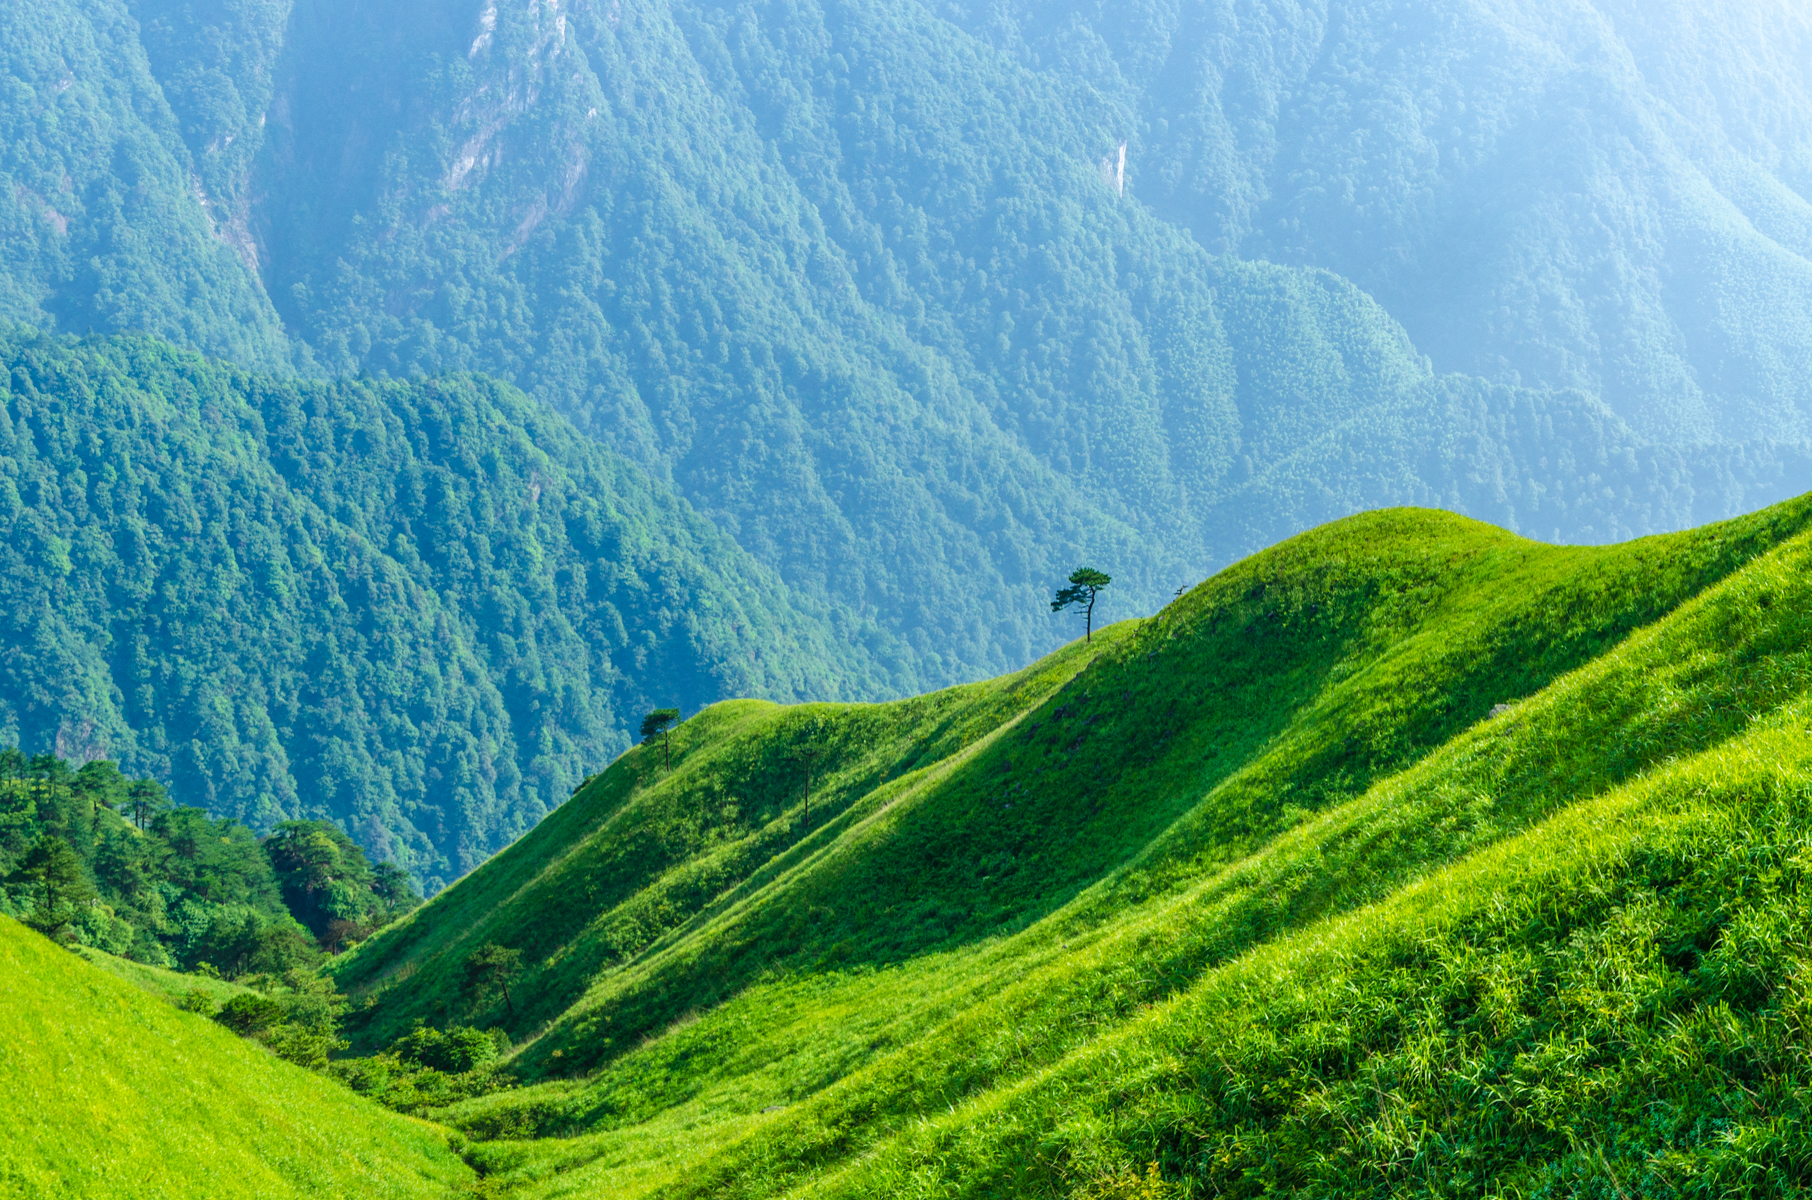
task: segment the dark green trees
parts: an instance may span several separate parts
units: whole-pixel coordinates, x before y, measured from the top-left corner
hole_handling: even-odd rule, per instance
[[[93,898],[95,893],[81,859],[64,839],[47,834],[38,840],[13,873],[13,879],[29,888],[34,901],[33,910],[26,920],[34,927],[52,937],[60,935],[79,913],[79,908]]]
[[[215,1021],[243,1037],[260,1042],[283,1059],[312,1070],[325,1071],[331,1054],[347,1045],[337,1035],[337,1021],[344,1008],[344,998],[335,991],[330,981],[312,971],[291,969],[282,972],[280,980],[265,981],[269,991],[242,993],[229,998],[212,1017]],[[204,1011],[212,1006],[205,998],[201,1002]]]
[[[324,948],[334,952],[348,938],[357,938],[420,904],[401,870],[389,864],[371,865],[360,847],[330,821],[293,821],[280,824],[262,846],[275,870],[289,911],[311,931]]]
[[[1085,611],[1085,641],[1092,640],[1092,613],[1099,592],[1111,583],[1111,577],[1091,567],[1084,566],[1077,569],[1069,577],[1069,586],[1059,589],[1051,603],[1052,612],[1059,612],[1071,607],[1083,607]]]
[[[643,744],[650,744],[657,736],[661,739],[663,750],[663,770],[670,770],[670,730],[680,719],[680,710],[676,708],[664,708],[651,711],[643,718],[640,729]]]
[[[521,954],[519,950],[506,948],[490,942],[480,947],[467,958],[461,969],[461,990],[474,1004],[481,1003],[494,992],[501,992],[509,1015],[513,1018],[513,1001],[509,987],[521,972]]]
[[[127,790],[126,810],[135,824],[141,831],[147,828],[153,818],[168,806],[167,795],[162,785],[156,781],[148,778],[132,781]]]
[[[311,964],[323,949],[335,951],[421,903],[406,872],[389,863],[373,864],[342,830],[328,822],[287,822],[262,842],[251,828],[231,818],[216,818],[196,807],[171,807],[161,785],[150,779],[129,779],[111,761],[97,760],[76,770],[54,753],[27,757],[15,748],[0,748],[0,910],[66,942],[88,945],[158,966],[212,966],[226,976],[280,972]]]

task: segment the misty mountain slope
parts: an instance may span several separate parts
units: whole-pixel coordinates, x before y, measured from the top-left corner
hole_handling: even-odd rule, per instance
[[[333,817],[375,852],[409,867],[430,891],[509,843],[624,747],[642,713],[658,705],[697,706],[737,694],[787,698],[885,694],[895,683],[820,612],[795,607],[784,587],[666,489],[512,389],[486,380],[315,383],[246,374],[144,338],[78,343],[14,333],[0,341],[0,512],[0,740],[78,758],[109,757],[169,781],[177,798],[261,828],[290,817]]]
[[[1415,0],[1238,6],[1187,0],[1135,0],[1131,4],[1016,0],[1003,4],[940,3],[930,6],[1114,114],[1108,121],[1128,140],[1128,190],[1217,250],[1338,271],[1377,298],[1442,369],[1596,394],[1645,437],[1673,440],[1804,438],[1812,411],[1812,12],[1787,0],[1756,4],[1588,0],[1447,4]]]
[[[253,367],[288,367],[290,354],[286,335],[247,254],[251,245],[203,190],[159,79],[153,76],[127,5],[111,1],[17,0],[0,8],[0,76],[7,84],[0,106],[0,319],[76,333],[153,333]]]
[[[1389,312],[1334,278],[1211,258],[1197,242],[1101,174],[1123,121],[1115,101],[1022,66],[920,6],[854,0],[830,5],[304,6],[293,11],[268,81],[248,55],[240,95],[272,95],[263,148],[243,169],[267,283],[280,311],[326,366],[408,372],[483,369],[511,379],[661,476],[792,585],[868,629],[906,688],[1014,667],[1054,643],[1040,599],[1049,581],[1087,558],[1116,571],[1122,611],[1148,609],[1184,581],[1295,530],[1369,505],[1435,502],[1561,536],[1613,537],[1688,524],[1782,495],[1771,483],[1800,461],[1798,425],[1771,424],[1742,450],[1703,450],[1714,433],[1682,426],[1662,439],[1704,470],[1624,471],[1659,435],[1604,415],[1587,395],[1439,382]],[[1505,442],[1506,412],[1549,411],[1595,433],[1589,447],[1523,434]],[[169,47],[203,27],[176,5],[143,0],[135,10]],[[1471,394],[1462,438],[1430,413],[1455,392]],[[961,596],[927,597],[923,580],[964,578]],[[174,81],[180,61],[160,50],[158,69]]]

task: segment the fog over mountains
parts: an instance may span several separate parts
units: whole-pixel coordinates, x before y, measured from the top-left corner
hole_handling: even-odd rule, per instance
[[[656,543],[683,525],[690,595],[742,594],[759,618],[693,643],[679,682],[637,677],[633,632],[574,636],[618,665],[572,685],[610,698],[531,749],[529,709],[501,703],[498,751],[538,786],[516,815],[490,792],[465,832],[404,837],[456,873],[626,743],[625,714],[645,697],[697,705],[739,687],[787,698],[897,695],[1017,667],[1075,632],[1044,605],[1054,581],[1085,560],[1115,575],[1109,618],[1150,611],[1182,585],[1311,524],[1382,504],[1445,506],[1544,539],[1607,541],[1724,517],[1805,489],[1812,433],[1812,8],[1783,0],[1271,3],[862,0],[717,4],[693,0],[12,0],[0,17],[0,318],[50,333],[148,333],[267,377],[487,373],[542,402],[541,414],[482,393],[510,427],[555,430],[561,469],[630,495],[631,525]],[[0,681],[0,734],[54,738],[74,718],[13,659]],[[141,729],[97,633],[69,633],[100,667],[90,698],[135,754]],[[250,814],[315,806],[399,829],[378,799],[258,801],[232,792],[217,803]],[[484,604],[443,589],[491,670]],[[754,668],[736,640],[771,619],[787,640]],[[378,548],[406,566],[422,532],[412,525]],[[407,400],[328,405],[347,419]],[[405,766],[411,796],[428,796],[425,768]],[[183,428],[226,436],[201,408]],[[81,493],[66,464],[42,478]]]
[[[1643,437],[1678,439],[1805,438],[1812,324],[1812,29],[1803,3],[1562,2],[1528,4],[1422,3],[1328,5],[978,4],[951,17],[1033,70],[1079,82],[1133,134],[1129,186],[1162,217],[1188,228],[1210,251],[1333,270],[1375,297],[1442,370],[1593,393]]]

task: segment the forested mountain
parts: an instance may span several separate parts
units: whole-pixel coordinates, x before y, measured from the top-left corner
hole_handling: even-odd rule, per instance
[[[330,384],[252,375],[145,338],[78,344],[16,332],[0,339],[0,741],[77,760],[108,758],[167,781],[176,800],[265,829],[286,818],[332,818],[380,857],[407,866],[430,892],[521,833],[627,745],[626,730],[654,703],[697,705],[734,694],[869,695],[898,685],[871,665],[858,629],[835,629],[825,614],[794,609],[784,586],[662,486],[509,387],[468,377],[413,383],[346,380]]]
[[[422,373],[481,370],[509,379],[670,485],[800,593],[901,638],[893,677],[912,688],[1021,664],[1060,635],[1039,602],[1049,581],[1085,558],[1118,571],[1120,612],[1147,610],[1177,586],[1291,531],[1372,504],[1411,502],[1450,506],[1542,536],[1600,539],[1684,525],[1778,498],[1805,463],[1807,150],[1806,14],[1792,7],[1430,4],[989,3],[558,0],[532,5],[170,0],[32,0],[45,9],[18,50],[13,180],[54,175],[53,131],[117,92],[118,129],[187,174],[197,206],[183,218],[263,288],[304,370]],[[151,328],[248,362],[249,348],[175,303],[156,321],[103,312],[46,264],[87,236],[155,249],[175,236],[130,211],[74,210],[63,235],[34,206],[50,185],[13,183],[10,201],[46,251],[8,266],[17,316],[70,329]],[[118,69],[66,67],[108,37],[122,41]]]
[[[1128,140],[1127,190],[1216,252],[1329,268],[1359,284],[1398,320],[1441,370],[1593,392],[1644,436],[1662,438],[1806,437],[1812,421],[1812,10],[1793,0],[1696,3],[1689,0],[1398,0],[1230,5],[1187,0],[947,0],[937,10],[1062,88]]]
[[[1587,395],[1489,393],[1468,381],[1460,404],[1443,403],[1431,370],[1388,313],[1337,278],[1215,261],[1211,249],[1247,249],[1202,236],[1103,179],[1099,163],[1128,133],[1124,108],[1068,70],[1027,70],[929,7],[893,0],[815,4],[456,7],[318,5],[297,13],[276,87],[285,115],[269,135],[268,273],[283,313],[330,362],[402,370],[478,366],[513,379],[660,472],[753,552],[809,591],[854,602],[917,644],[926,684],[1017,665],[1053,642],[1038,594],[1079,558],[1120,564],[1124,602],[1140,612],[1211,567],[1339,513],[1390,502],[1443,503],[1540,534],[1598,539],[1688,524],[1776,497],[1751,470],[1723,471],[1718,485],[1617,463],[1653,438],[1608,422],[1588,374],[1539,380]],[[1599,425],[1592,435],[1520,438],[1500,426],[1517,407]],[[927,605],[917,582],[949,571],[964,578],[968,604]],[[1367,95],[1414,83],[1420,59],[1382,66]],[[1805,440],[1797,422],[1747,423],[1737,438]],[[1061,31],[1079,23],[1063,6],[1038,5],[1025,21]],[[1718,431],[1697,426],[1662,429],[1667,445],[1713,440]],[[1390,9],[1342,18],[1363,30],[1401,17]],[[1371,185],[1388,196],[1420,189],[1407,174]],[[1151,46],[1156,28],[1126,25],[1131,45]],[[1485,32],[1461,27],[1452,39],[1474,53]],[[1257,44],[1238,48],[1247,62],[1286,54]],[[1320,26],[1288,34],[1316,45]]]
[[[71,331],[132,331],[158,334],[256,368],[288,364],[289,342],[259,277],[242,216],[220,208],[194,172],[208,168],[193,155],[166,97],[177,84],[150,71],[142,31],[124,3],[10,0],[0,8],[0,320]],[[245,107],[226,75],[198,65],[219,105]],[[233,45],[223,41],[216,53],[245,62]],[[241,139],[236,159],[253,150],[254,138]]]

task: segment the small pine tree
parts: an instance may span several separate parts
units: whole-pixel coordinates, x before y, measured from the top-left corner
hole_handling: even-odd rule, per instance
[[[1069,586],[1058,590],[1051,604],[1053,613],[1075,606],[1085,607],[1085,641],[1092,641],[1092,614],[1099,592],[1111,583],[1111,577],[1091,567],[1084,566],[1077,569],[1069,575]]]
[[[142,831],[148,829],[154,818],[170,806],[163,786],[154,780],[146,778],[133,781],[128,787],[126,807],[134,824]]]
[[[128,795],[130,783],[120,771],[116,763],[106,760],[94,760],[84,765],[74,776],[73,787],[76,794],[87,801],[91,825],[99,826],[101,809],[116,810]]]
[[[669,737],[671,728],[680,721],[680,710],[676,708],[665,708],[652,711],[645,716],[641,724],[641,735],[643,744],[650,744],[657,736],[661,739],[663,750],[663,765],[665,770],[670,772],[670,752]]]
[[[822,758],[825,752],[821,747],[809,746],[795,751],[788,756],[792,760],[804,765],[804,788],[803,829],[808,833],[810,828],[810,801],[813,766],[818,759]]]
[[[521,952],[489,942],[475,950],[464,962],[461,972],[461,990],[475,1003],[481,1001],[493,991],[501,991],[506,1004],[506,1010],[513,1020],[513,1000],[509,986],[521,972]]]

